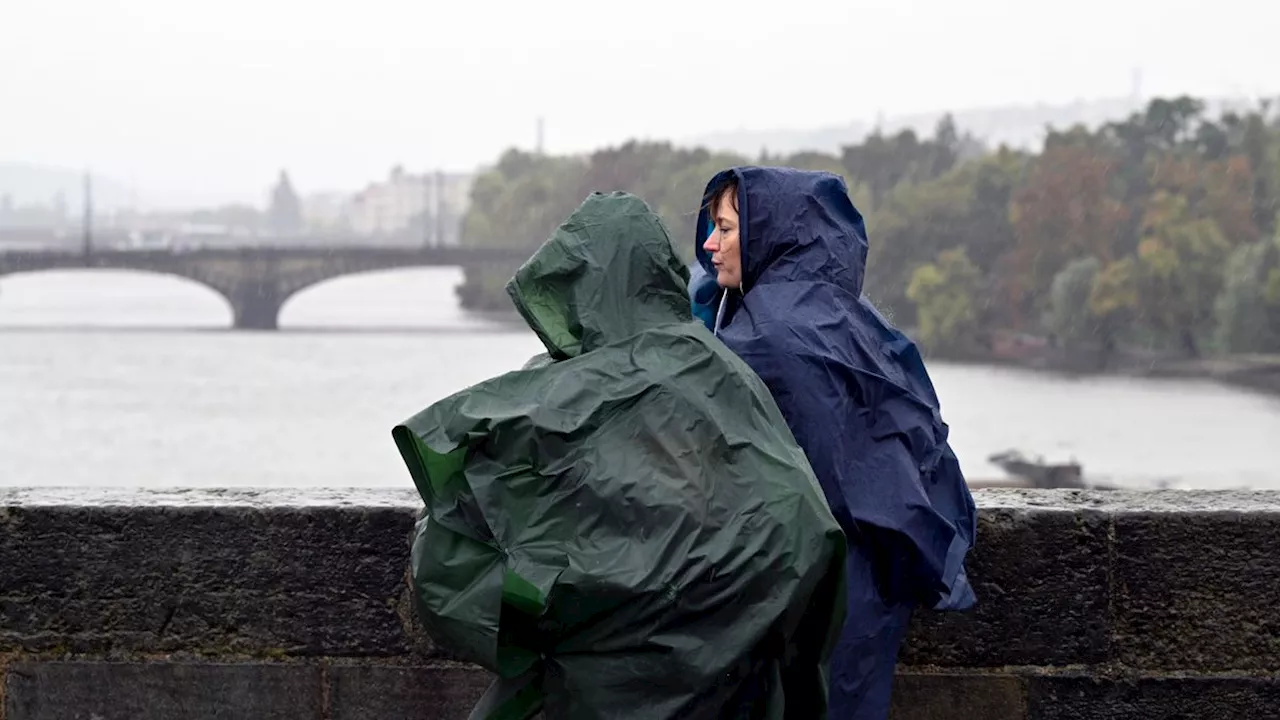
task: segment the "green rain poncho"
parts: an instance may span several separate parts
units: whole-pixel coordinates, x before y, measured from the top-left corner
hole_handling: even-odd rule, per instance
[[[434,641],[451,652],[495,672],[498,678],[472,714],[473,719],[526,718],[543,709],[550,720],[747,718],[808,720],[826,717],[825,663],[844,616],[844,539],[806,462],[763,382],[692,317],[686,291],[688,276],[657,216],[634,195],[592,194],[517,273],[506,288],[518,309],[549,350],[541,360],[443,399],[394,429],[393,436],[426,506],[413,541],[411,569],[418,613]]]

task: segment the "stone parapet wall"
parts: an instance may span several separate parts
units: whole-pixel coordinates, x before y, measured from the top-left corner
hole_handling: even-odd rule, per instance
[[[147,493],[0,489],[0,720],[192,718],[461,719],[489,681],[485,672],[455,661],[433,647],[414,621],[405,578],[409,537],[419,504],[412,491],[253,491]],[[894,717],[915,719],[1280,718],[1280,493],[1108,492],[980,490],[980,540],[969,565],[980,605],[968,614],[919,614],[902,655]]]

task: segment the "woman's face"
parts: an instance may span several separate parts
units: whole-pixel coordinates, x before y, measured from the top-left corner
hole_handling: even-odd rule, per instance
[[[741,260],[739,237],[739,215],[734,206],[737,192],[732,191],[723,193],[712,212],[715,228],[704,244],[704,249],[711,254],[713,264],[717,272],[717,281],[720,286],[726,288],[739,288],[742,283]]]

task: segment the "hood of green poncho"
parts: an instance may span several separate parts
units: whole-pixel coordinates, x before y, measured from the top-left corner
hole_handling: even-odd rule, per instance
[[[591,194],[516,273],[506,288],[516,307],[555,359],[571,358],[632,336],[653,326],[692,320],[687,291],[689,272],[679,258],[657,215],[640,199],[624,192]]]

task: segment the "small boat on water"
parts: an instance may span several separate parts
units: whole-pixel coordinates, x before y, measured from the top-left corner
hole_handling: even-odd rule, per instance
[[[1084,489],[1090,487],[1084,479],[1081,465],[1073,460],[1065,463],[1048,463],[1041,457],[1033,461],[1015,449],[988,456],[988,461],[999,467],[1012,477],[1022,481],[1019,486],[1043,489],[1061,488],[1076,489]]]

